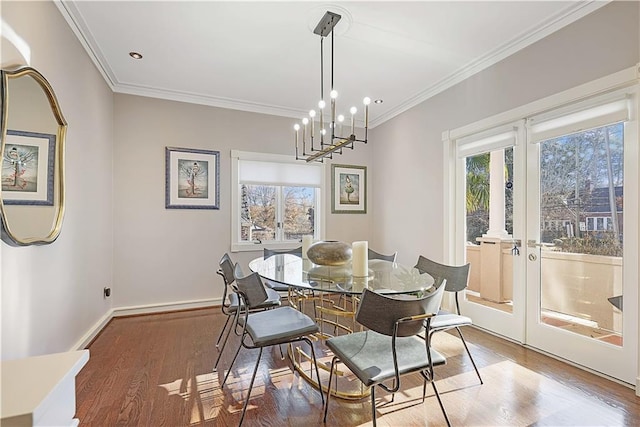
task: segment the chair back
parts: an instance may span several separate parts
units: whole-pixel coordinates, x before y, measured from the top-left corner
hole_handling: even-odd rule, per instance
[[[371,249],[368,249],[368,259],[377,259],[384,260],[392,262],[396,261],[397,252],[392,253],[394,254],[386,255],[382,254],[375,251]]]
[[[276,250],[272,249],[264,248],[263,257],[265,260],[274,255],[279,254],[289,254],[297,256],[301,258],[302,258],[302,247],[292,249],[288,250]]]
[[[229,255],[226,252],[222,257],[219,262],[219,266],[220,268],[219,273],[223,278],[225,285],[229,286],[235,281],[234,274],[234,264]]]
[[[429,274],[434,277],[441,277],[446,280],[445,289],[450,292],[458,292],[463,290],[467,287],[469,274],[470,264],[466,264],[461,266],[453,266],[441,264],[419,255],[418,261],[415,268],[421,271]]]
[[[266,290],[258,273],[252,273],[246,276],[244,276],[239,264],[236,264],[234,271],[234,275],[238,291],[248,308],[250,309],[264,303],[268,298]]]
[[[435,291],[421,297],[406,295],[392,297],[379,294],[368,289],[364,290],[356,317],[356,321],[368,329],[389,336],[407,337],[415,335],[423,331],[425,327],[425,319],[421,317],[416,318],[415,321],[405,321],[398,324],[399,319],[409,320],[411,317],[437,313],[441,303],[445,286],[444,287],[441,278]]]

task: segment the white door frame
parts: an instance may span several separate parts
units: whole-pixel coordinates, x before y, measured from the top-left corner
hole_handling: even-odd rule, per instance
[[[447,263],[458,264],[465,260],[464,247],[461,243],[465,241],[464,230],[457,224],[464,224],[464,200],[465,195],[455,191],[460,183],[459,167],[464,167],[463,161],[457,159],[455,143],[458,139],[498,126],[513,122],[593,96],[626,87],[637,85],[640,81],[640,64],[593,81],[460,128],[443,132],[442,137],[444,145],[443,156],[443,191],[444,244],[443,253],[443,261]],[[635,355],[635,393],[640,396],[640,357],[638,353],[638,343],[640,339],[640,327],[636,310],[640,305],[638,285],[640,258],[640,251],[638,247],[640,236],[638,212],[639,198],[628,197],[625,201],[625,264],[624,269],[625,285],[624,289],[625,301],[629,301],[636,307],[625,311],[623,328],[626,336],[634,342],[632,351]],[[639,159],[638,122],[638,112],[640,108],[640,102],[637,95],[634,102],[633,122],[629,124],[635,131],[635,143],[625,143],[625,169],[625,187],[640,189],[640,176],[637,165],[630,165],[631,159]],[[491,324],[503,321],[513,321],[514,317],[525,319],[528,314],[517,310],[514,306],[514,316],[504,316],[496,313]],[[514,282],[514,298],[521,297],[526,300],[524,285],[524,272],[520,272],[515,278],[521,277],[519,285]],[[520,251],[522,259],[527,256],[526,244],[524,240]],[[522,342],[527,343],[527,336],[522,332]],[[635,212],[635,218],[627,216],[627,212]],[[472,318],[482,313],[467,313]],[[632,384],[634,379],[625,378],[625,382]],[[513,236],[522,239],[526,234]],[[514,223],[514,235],[517,228]],[[519,335],[516,327],[515,336]]]

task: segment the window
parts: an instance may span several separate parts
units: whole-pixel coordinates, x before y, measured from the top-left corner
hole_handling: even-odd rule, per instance
[[[613,223],[611,217],[587,217],[587,231],[602,231],[604,230],[609,231],[613,230]]]
[[[307,164],[285,156],[243,152],[233,150],[232,155],[232,184],[233,188],[232,201],[232,251],[259,250],[265,245],[274,248],[292,248],[298,246],[303,235],[312,234],[316,239],[321,236],[321,204],[323,189],[324,166],[320,163]]]

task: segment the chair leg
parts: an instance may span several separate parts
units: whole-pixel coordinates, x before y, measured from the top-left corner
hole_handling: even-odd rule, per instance
[[[306,338],[303,340],[306,341],[309,345],[311,349],[313,361],[313,365],[315,366],[316,374],[318,382],[318,388],[320,392],[323,405],[324,405],[324,396],[322,392],[321,382],[319,374],[319,370],[313,344],[310,339]]]
[[[214,365],[214,370],[218,368],[217,367],[227,343],[231,332],[234,327],[232,323],[232,325],[227,329],[226,335],[223,341],[222,345],[219,349],[219,352],[216,361]],[[229,317],[228,316],[227,321],[229,321]],[[233,324],[234,323],[235,323],[235,318],[234,320]]]
[[[440,397],[435,384],[435,381],[432,380],[431,383],[435,394],[444,416],[448,427],[452,426],[451,425],[451,424],[448,417]]]
[[[233,366],[236,360],[240,350],[242,346],[242,343],[240,343],[237,348],[236,352],[227,372],[221,385],[221,387],[224,386],[228,377],[231,372]]]
[[[227,316],[227,318],[223,327],[220,333],[216,342],[216,348],[218,348],[223,335],[229,323],[231,316]]]
[[[376,416],[376,411],[375,394],[375,390],[376,386],[372,384],[371,389],[371,397],[372,415],[372,419],[373,427],[377,427]]]
[[[481,384],[483,384],[483,381],[480,375],[479,371],[473,358],[468,347],[461,331],[459,327],[455,327],[460,337],[473,366],[479,379]]]
[[[330,369],[327,392],[327,398],[325,403],[324,414],[323,422],[326,423],[326,421],[328,409],[330,397],[331,391],[330,393],[331,387],[332,379],[335,367],[337,361],[337,357],[333,357]],[[321,391],[321,386],[320,389]]]
[[[263,349],[264,348],[260,347],[259,355],[258,356],[252,377],[249,387],[246,399],[244,404],[243,407],[241,418],[239,424],[239,426],[241,426],[243,422],[250,397],[252,389],[254,383],[262,353]]]

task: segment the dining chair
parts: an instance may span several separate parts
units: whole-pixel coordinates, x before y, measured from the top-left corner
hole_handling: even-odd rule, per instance
[[[317,311],[316,302],[318,299],[313,290],[306,292],[299,289],[291,289],[288,285],[263,278],[263,283],[268,287],[280,293],[282,297],[287,298],[290,304],[295,307],[297,302],[298,310],[302,311],[305,304],[311,303],[315,318],[317,318]],[[267,259],[278,254],[289,254],[302,258],[302,246],[288,250],[279,250],[264,248],[263,251],[263,259]],[[294,298],[288,299],[291,294]]]
[[[272,256],[278,254],[289,254],[297,256],[301,258],[302,258],[302,248],[301,246],[296,248],[287,250],[288,249],[282,250],[271,249],[265,248],[263,250],[263,259],[267,259]]]
[[[475,370],[481,384],[484,384],[481,376],[462,333],[460,327],[472,325],[472,321],[469,317],[461,315],[458,296],[460,292],[462,292],[467,288],[470,264],[466,264],[461,266],[453,266],[441,264],[420,255],[415,268],[434,276],[444,277],[446,279],[445,290],[448,292],[453,292],[455,297],[456,311],[455,313],[440,309],[437,315],[431,321],[431,328],[428,334],[432,335],[437,332],[444,331],[455,328],[461,340]]]
[[[224,285],[223,296],[221,308],[222,312],[226,317],[225,322],[216,342],[216,347],[220,350],[214,366],[214,370],[218,366],[222,353],[225,347],[232,329],[234,328],[236,321],[231,319],[236,319],[238,314],[239,300],[236,289],[234,285],[235,280],[234,273],[234,263],[226,252],[219,261],[219,269],[216,273],[222,277]],[[252,310],[263,310],[279,306],[281,302],[281,297],[276,291],[270,289],[266,290],[268,298],[261,303],[250,309]],[[224,339],[221,347],[219,346],[224,334]]]
[[[449,420],[434,381],[434,366],[446,364],[446,358],[431,348],[429,330],[431,321],[439,309],[444,290],[443,279],[439,278],[431,293],[421,296],[385,296],[365,288],[356,317],[357,322],[368,329],[363,331],[331,338],[324,343],[334,354],[331,365],[323,421],[326,422],[331,391],[331,384],[338,361],[344,364],[364,385],[371,388],[372,422],[376,427],[376,385],[392,394],[400,389],[402,375],[418,372],[424,377],[423,402],[426,394],[426,382],[431,382],[433,389],[446,421],[450,425]],[[393,386],[388,386],[383,383],[393,379]],[[419,336],[424,332],[424,337]]]
[[[264,248],[263,251],[263,259],[267,259],[277,254],[289,254],[297,256],[302,258],[302,247],[300,247],[288,250],[279,250]],[[263,279],[265,286],[266,286],[279,292],[288,292],[289,287],[287,285],[283,284],[273,281]]]
[[[368,259],[377,259],[384,260],[392,262],[396,262],[397,252],[392,253],[394,254],[386,255],[382,254],[375,251],[369,248],[368,251]]]
[[[258,357],[256,362],[243,408],[239,426],[243,422],[263,350],[266,347],[303,341],[309,345],[311,351],[313,364],[317,376],[322,403],[324,404],[324,400],[314,348],[309,336],[318,332],[319,328],[313,319],[301,312],[289,306],[258,312],[252,312],[248,309],[265,303],[268,299],[267,292],[258,273],[254,273],[244,276],[241,269],[236,263],[234,274],[238,294],[240,302],[238,323],[242,325],[241,343],[236,352],[222,383],[224,386],[240,351],[241,347],[248,349],[259,349]]]

